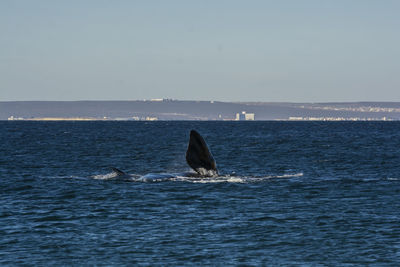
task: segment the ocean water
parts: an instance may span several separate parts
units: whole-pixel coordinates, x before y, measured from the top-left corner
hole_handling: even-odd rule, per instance
[[[392,122],[17,122],[0,122],[0,265],[202,265],[280,265],[345,266],[362,265],[399,266],[400,260],[400,122]],[[190,129],[195,129],[203,135],[217,162],[220,176],[215,178],[190,178],[181,173],[191,171],[184,160]],[[109,167],[116,167],[131,175],[127,177],[117,177]]]

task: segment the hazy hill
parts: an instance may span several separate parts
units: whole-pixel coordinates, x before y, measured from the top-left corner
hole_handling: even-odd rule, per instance
[[[26,118],[63,117],[80,117],[101,118],[105,117],[114,119],[117,118],[126,119],[134,117],[142,118],[149,117],[156,117],[161,120],[211,120],[234,119],[236,114],[242,111],[250,113],[255,113],[255,120],[285,120],[291,117],[300,117],[307,118],[312,117],[319,118],[323,117],[342,118],[364,118],[380,119],[384,117],[396,120],[400,119],[400,102],[365,102],[343,103],[309,103],[243,102],[192,101],[164,100],[162,101],[18,101],[0,102],[0,120],[7,120],[10,116]]]

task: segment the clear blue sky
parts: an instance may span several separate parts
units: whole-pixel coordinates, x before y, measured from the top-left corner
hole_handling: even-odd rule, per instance
[[[317,102],[322,101],[400,101],[400,1],[392,0],[272,1],[192,0],[94,1],[25,1],[1,0],[0,5],[0,100],[115,100],[165,98],[188,100],[257,101]]]

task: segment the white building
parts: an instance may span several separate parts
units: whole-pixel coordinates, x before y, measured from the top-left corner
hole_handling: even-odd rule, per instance
[[[247,113],[244,111],[240,112],[242,113],[237,113],[236,116],[235,120],[239,121],[246,120],[255,120],[255,114],[253,113]]]
[[[148,121],[156,121],[159,119],[156,117],[152,117],[148,116],[148,118],[147,116],[145,120]]]

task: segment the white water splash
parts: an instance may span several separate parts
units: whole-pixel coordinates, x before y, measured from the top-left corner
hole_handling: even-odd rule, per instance
[[[110,172],[112,173],[105,174],[101,174],[93,176],[92,177],[93,179],[104,180],[114,179],[118,177],[118,174],[115,172]]]
[[[241,176],[231,175],[211,177],[199,177],[194,173],[150,173],[145,175],[129,174],[125,176],[119,176],[116,172],[112,172],[107,174],[101,175],[96,175],[91,177],[99,180],[119,179],[120,178],[131,181],[136,182],[159,182],[170,181],[179,182],[202,183],[254,183],[261,182],[273,179],[294,178],[303,176],[303,173],[299,173],[276,175],[271,175],[255,177],[247,176]]]

